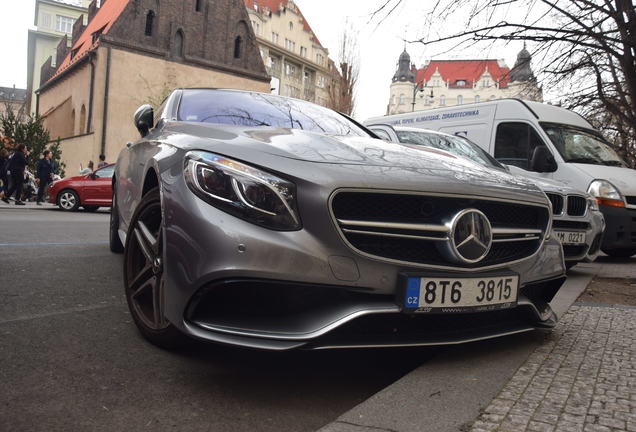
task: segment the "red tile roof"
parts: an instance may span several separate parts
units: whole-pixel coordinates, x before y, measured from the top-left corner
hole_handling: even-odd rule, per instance
[[[506,66],[500,66],[499,61],[490,59],[484,59],[482,60],[433,60],[423,68],[418,70],[416,78],[417,82],[424,80],[429,81],[434,73],[438,71],[444,81],[449,81],[452,88],[457,80],[466,80],[466,87],[472,88],[473,83],[479,79],[486,69],[494,81],[498,81],[501,88],[508,87],[510,69]]]
[[[91,51],[97,48],[99,44],[99,37],[93,42],[93,34],[101,30],[101,34],[107,34],[114,23],[121,14],[130,0],[108,0],[103,5],[96,13],[67,55],[58,67],[54,75],[49,81],[54,79],[64,71],[77,62]],[[72,59],[71,54],[75,52]]]
[[[283,7],[288,7],[288,0],[243,0],[246,7],[252,10],[255,10],[255,5],[259,6],[257,11],[262,12],[262,8],[266,7],[274,13],[278,12]],[[312,35],[313,40],[317,45],[322,46],[319,40],[311,28],[308,22],[302,13],[297,5],[295,5],[296,10],[302,19],[304,30],[308,32]]]

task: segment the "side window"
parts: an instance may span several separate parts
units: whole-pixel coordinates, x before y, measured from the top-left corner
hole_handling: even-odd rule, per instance
[[[388,133],[385,131],[381,129],[372,129],[374,128],[370,129],[379,137],[384,140],[389,141],[391,141],[391,139]]]
[[[498,125],[495,143],[495,158],[502,163],[516,166],[523,169],[528,170],[533,153],[536,147],[546,145],[535,131],[529,124],[517,122],[503,123]]]
[[[111,165],[111,166],[101,169],[95,172],[95,177],[98,178],[112,178],[114,173],[115,165]]]

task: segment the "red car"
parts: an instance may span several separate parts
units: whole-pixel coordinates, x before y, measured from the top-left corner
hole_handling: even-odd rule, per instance
[[[79,207],[83,207],[87,211],[95,211],[100,207],[110,207],[112,204],[112,179],[114,172],[115,164],[110,164],[95,171],[88,174],[64,179],[53,182],[49,188],[50,197],[49,202],[58,205],[63,211],[76,211]]]

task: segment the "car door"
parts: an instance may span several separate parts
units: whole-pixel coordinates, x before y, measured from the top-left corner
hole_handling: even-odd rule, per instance
[[[112,178],[114,173],[115,165],[110,165],[97,170],[84,182],[84,198],[83,203],[95,205],[111,205],[112,201]]]

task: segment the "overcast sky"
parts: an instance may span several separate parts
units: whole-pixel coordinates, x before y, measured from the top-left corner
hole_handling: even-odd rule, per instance
[[[391,79],[395,71],[397,60],[404,47],[403,39],[412,40],[423,35],[426,30],[419,25],[426,2],[415,0],[404,0],[404,5],[378,27],[377,22],[369,23],[369,16],[383,0],[295,0],[323,45],[329,49],[332,58],[336,60],[340,40],[346,23],[357,30],[361,73],[357,95],[356,119],[362,120],[385,113]],[[33,27],[34,0],[0,0],[0,86],[15,86],[26,89],[27,44],[28,29]],[[513,66],[517,53],[522,47],[521,42],[508,45],[499,45],[483,51],[477,51],[445,53],[443,47],[425,48],[416,43],[406,46],[413,60],[419,67],[428,58],[503,58],[509,67]],[[461,23],[459,19],[453,23],[446,23],[447,30],[453,30],[453,26],[460,28]]]

